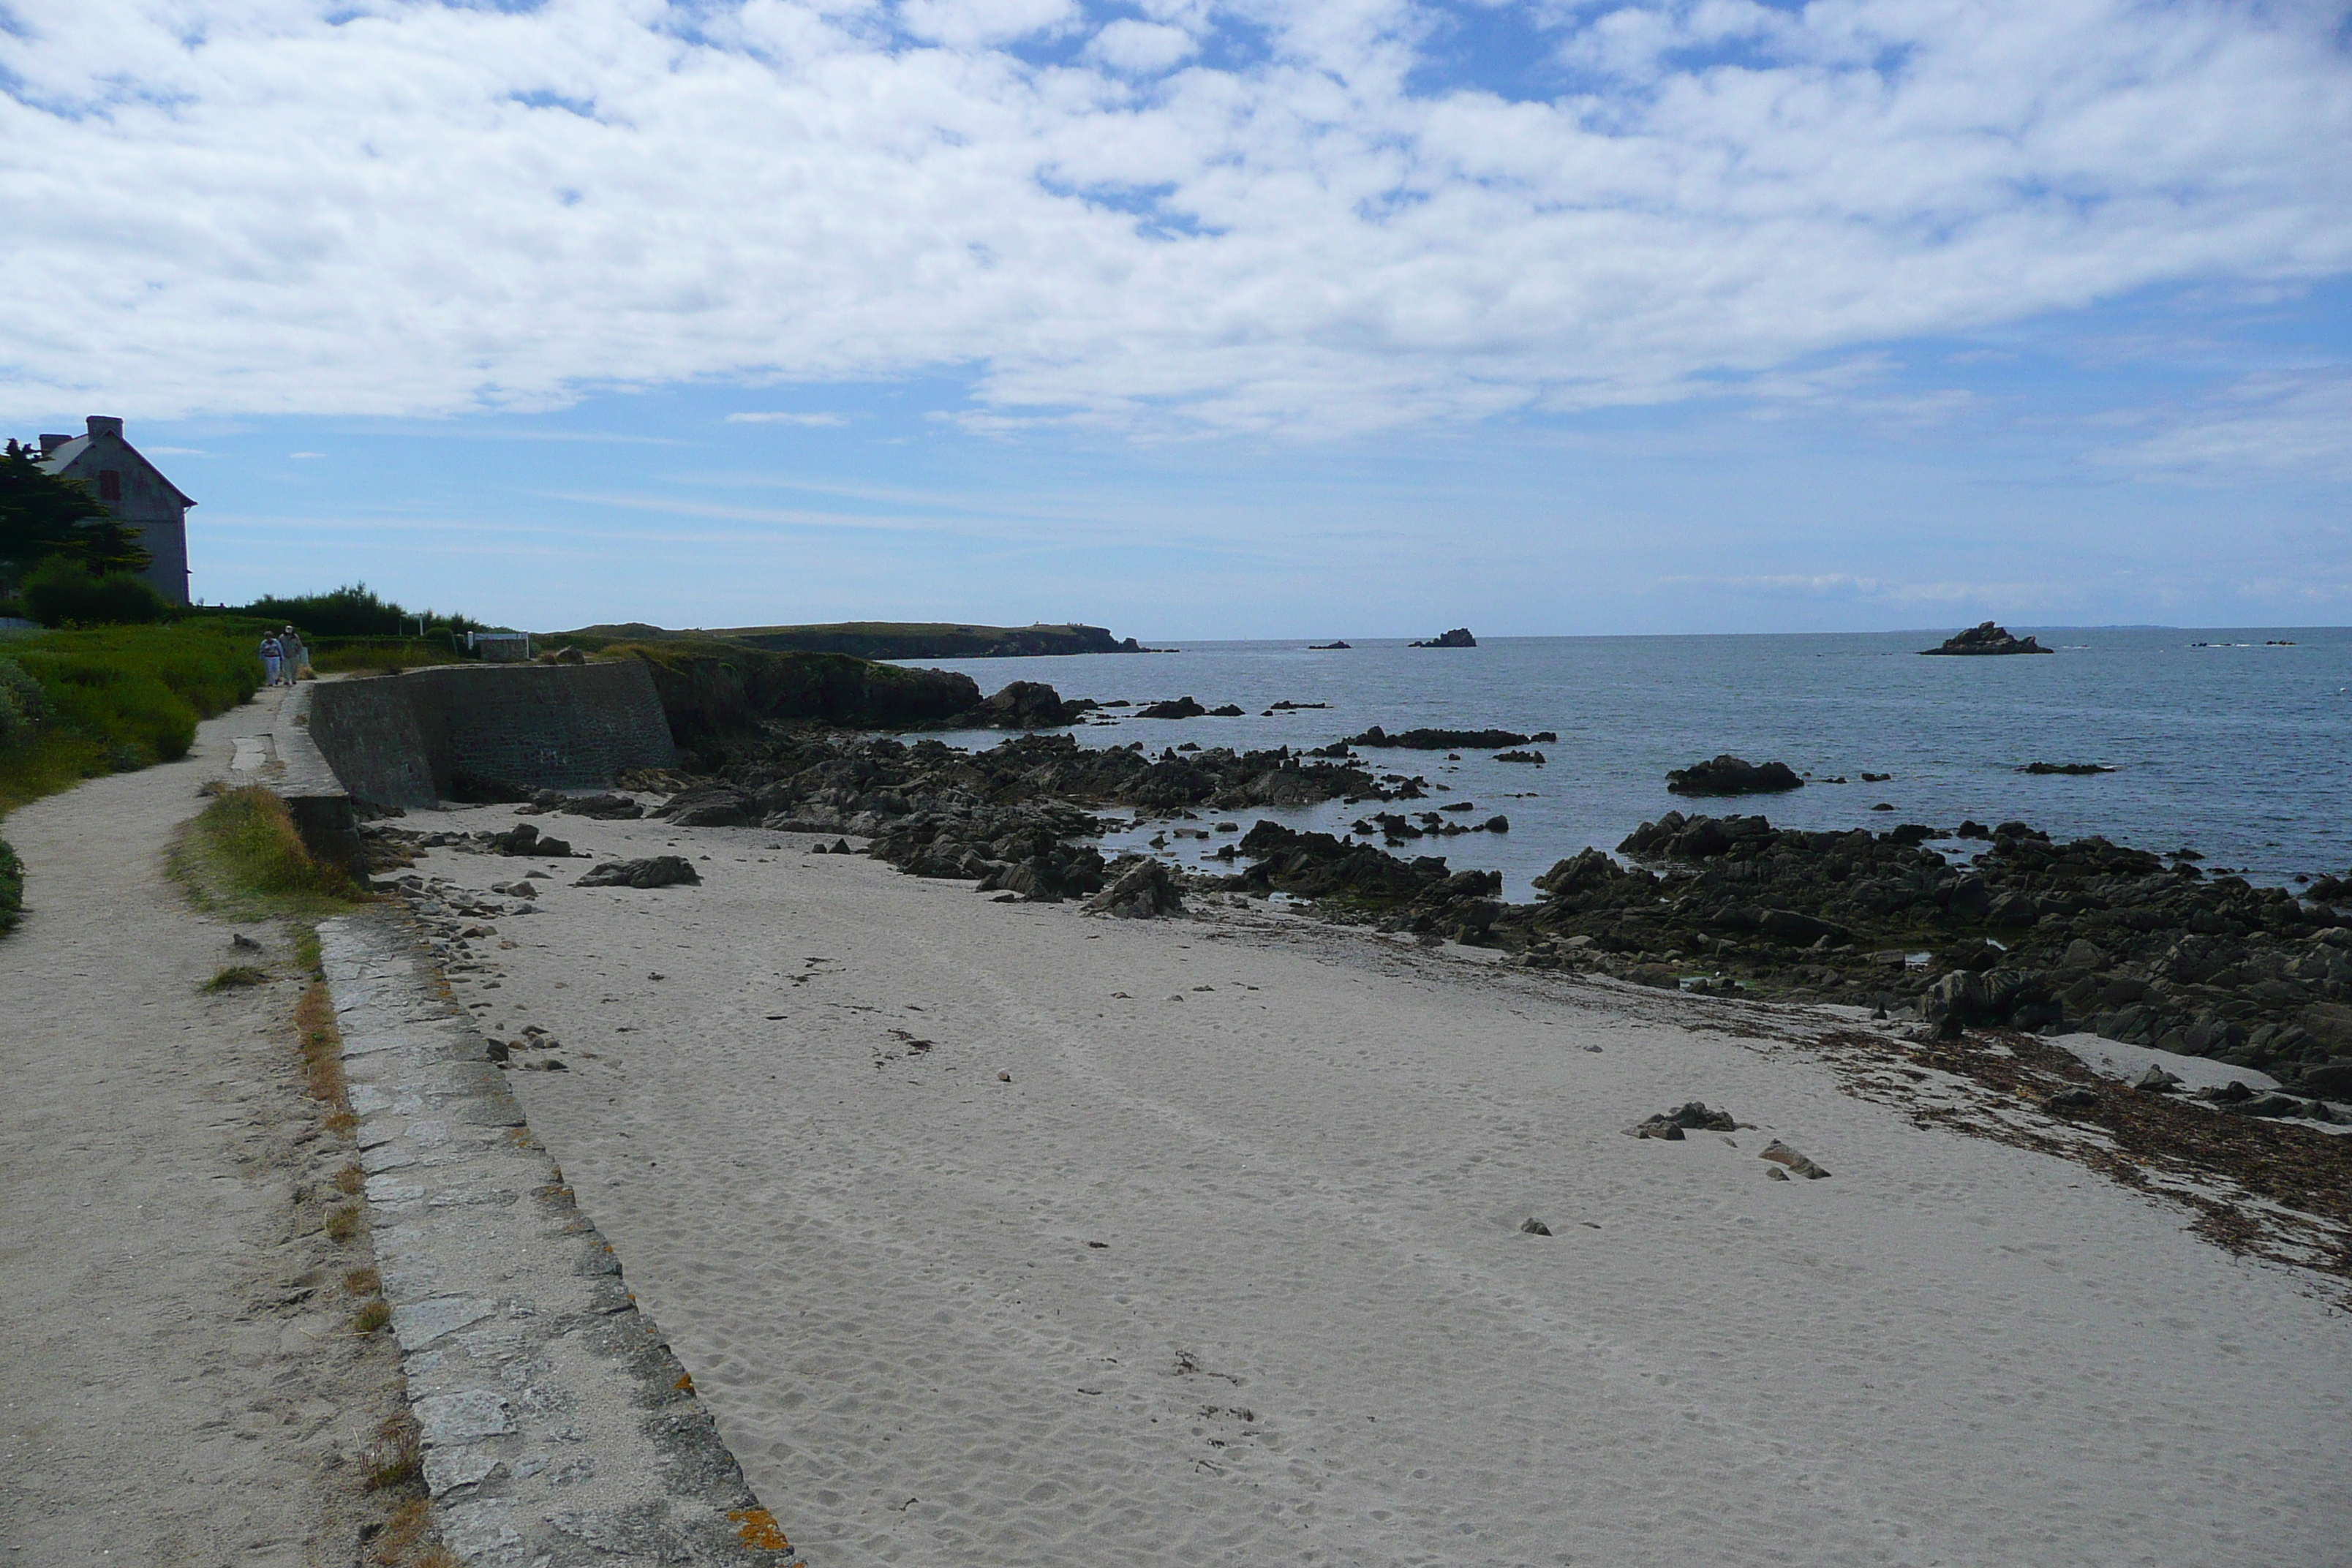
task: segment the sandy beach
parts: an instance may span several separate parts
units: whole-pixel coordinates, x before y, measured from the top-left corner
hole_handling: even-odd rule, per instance
[[[1011,904],[765,830],[539,818],[597,858],[688,854],[704,884],[654,891],[572,887],[588,864],[430,851],[415,871],[478,891],[545,869],[536,911],[482,919],[457,991],[499,1039],[545,1030],[568,1071],[515,1070],[530,1116],[702,1392],[756,1490],[818,1568],[869,1563],[2341,1563],[2352,1497],[2343,1447],[2352,1357],[2340,1281],[2230,1255],[2189,1232],[2189,1215],[2067,1162],[1919,1122],[1898,1103],[1853,1096],[1811,1036],[1838,1020],[1531,973],[1217,900],[1188,920],[1123,922],[1060,905]],[[1672,1142],[1622,1137],[1628,1123],[1697,1098],[1752,1125]],[[1832,1175],[1780,1182],[1758,1154],[1778,1137]],[[411,816],[415,829],[505,827],[509,808]]]

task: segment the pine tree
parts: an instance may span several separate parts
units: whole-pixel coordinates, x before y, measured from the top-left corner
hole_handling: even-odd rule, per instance
[[[41,468],[32,451],[11,438],[0,455],[0,576],[19,577],[49,555],[63,554],[100,575],[118,571],[139,572],[151,563],[152,555],[138,545],[137,532],[109,513],[82,482],[61,479]]]

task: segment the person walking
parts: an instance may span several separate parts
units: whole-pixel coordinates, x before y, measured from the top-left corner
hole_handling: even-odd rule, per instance
[[[259,654],[265,668],[265,684],[273,687],[278,684],[283,657],[283,647],[278,637],[273,634],[265,636],[259,646]]]
[[[308,650],[296,629],[289,625],[284,629],[279,637],[284,665],[285,683],[289,686],[297,684],[308,661]]]

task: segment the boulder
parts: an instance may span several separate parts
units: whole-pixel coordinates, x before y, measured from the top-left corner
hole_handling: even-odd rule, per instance
[[[1163,720],[1180,720],[1206,715],[1210,710],[1190,695],[1175,700],[1156,702],[1138,710],[1135,716],[1139,718]]]
[[[1024,730],[1058,727],[1072,722],[1094,704],[1083,700],[1065,702],[1049,684],[1024,680],[1012,682],[981,703],[972,715],[977,722],[986,727]]]
[[[698,885],[701,879],[692,864],[684,858],[673,854],[630,860],[601,863],[576,881],[576,887],[624,887],[649,889],[678,885]]]
[[[614,793],[602,793],[589,795],[562,799],[555,808],[567,815],[577,815],[601,820],[622,820],[641,818],[645,813],[642,805],[628,795]]]
[[[1689,795],[1733,795],[1790,791],[1803,787],[1803,781],[1784,763],[1775,761],[1758,765],[1728,753],[1666,773],[1669,793]]]
[[[508,831],[493,836],[489,841],[490,847],[500,855],[519,857],[568,858],[574,852],[567,841],[541,835],[534,824],[521,823]]]
[[[1138,857],[1128,862],[1110,885],[1082,906],[1087,911],[1110,914],[1125,918],[1153,918],[1184,912],[1181,894],[1174,873],[1165,863],[1154,858]]]
[[[1760,1159],[1776,1163],[1797,1174],[1811,1179],[1822,1179],[1832,1173],[1778,1139],[1773,1139],[1759,1155]]]

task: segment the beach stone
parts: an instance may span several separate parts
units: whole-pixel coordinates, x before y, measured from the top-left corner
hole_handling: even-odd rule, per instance
[[[699,885],[701,879],[693,865],[681,856],[665,855],[644,858],[600,864],[576,881],[576,887],[626,887],[639,889],[656,889],[678,885]]]
[[[1822,1179],[1832,1173],[1777,1138],[1772,1140],[1759,1155],[1760,1159],[1785,1167],[1792,1173],[1811,1179]]]
[[[640,818],[644,816],[644,806],[631,796],[614,793],[600,794],[561,799],[556,808],[564,814],[581,816],[599,820],[625,820]]]
[[[2183,1080],[2161,1067],[2151,1064],[2131,1085],[2136,1093],[2168,1093],[2180,1087]]]
[[[1727,752],[1683,769],[1670,770],[1666,775],[1668,793],[1695,795],[1728,795],[1790,791],[1803,787],[1803,782],[1787,763],[1776,761],[1759,765]]]
[[[2352,1098],[2352,1061],[2337,1061],[2305,1069],[2300,1079],[2300,1085],[2310,1092],[2336,1099]]]
[[[1524,1221],[1519,1228],[1522,1234],[1549,1237],[1554,1234],[1544,1223],[1530,1216]]]
[[[2100,1098],[2095,1091],[2086,1087],[2076,1086],[2052,1094],[2043,1103],[2051,1109],[2079,1110],[2096,1109],[2100,1103]]]
[[[1789,1173],[1786,1170],[1776,1165],[1767,1170],[1766,1174],[1768,1178],[1776,1181],[1786,1182],[1791,1179]]]

